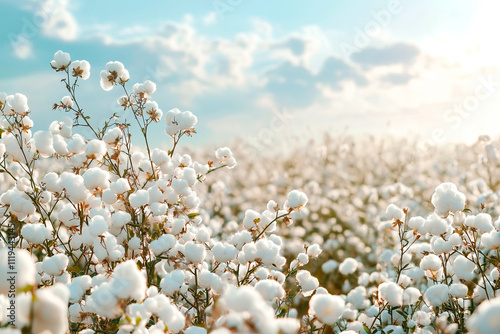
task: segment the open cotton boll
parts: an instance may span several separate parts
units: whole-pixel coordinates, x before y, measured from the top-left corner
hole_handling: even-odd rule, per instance
[[[89,232],[93,237],[97,237],[103,235],[108,229],[108,223],[105,218],[99,215],[97,215],[91,219],[89,226]]]
[[[65,226],[70,227],[75,227],[80,225],[80,219],[79,219],[77,210],[74,208],[72,204],[68,203],[67,203],[59,213],[57,217],[59,221],[63,223]]]
[[[69,261],[68,257],[64,254],[57,254],[50,257],[46,257],[43,259],[42,266],[43,270],[46,274],[54,276],[58,276],[60,275],[65,271]]]
[[[146,98],[150,97],[156,90],[156,84],[149,80],[147,80],[143,83],[137,83],[133,85],[132,94],[136,94]]]
[[[64,96],[61,100],[61,104],[66,107],[68,108],[72,108],[73,107],[73,103],[74,103],[70,96]]]
[[[113,273],[113,277],[110,284],[110,289],[118,298],[123,299],[131,298],[137,301],[141,301],[145,298],[147,286],[146,283],[146,279],[133,260],[128,260],[117,265]]]
[[[437,284],[432,286],[427,289],[424,295],[424,297],[427,303],[433,306],[440,306],[444,303],[446,303],[449,299],[449,287],[445,284]]]
[[[492,224],[492,219],[490,215],[485,213],[481,213],[475,216],[468,216],[465,220],[464,225],[475,228],[481,233],[489,232],[493,230],[494,228]]]
[[[271,302],[275,301],[277,299],[281,299],[285,297],[285,292],[281,284],[274,280],[265,279],[259,281],[255,286],[255,288],[261,295],[264,300]]]
[[[486,301],[482,303],[477,307],[475,311],[468,320],[466,325],[469,330],[471,334],[483,334],[496,333],[500,332],[500,297],[497,297]]]
[[[88,275],[81,275],[83,276],[79,276],[72,279],[71,283],[67,285],[69,289],[70,294],[69,298],[69,302],[74,303],[75,303],[81,300],[86,291],[90,289],[92,280],[90,276]]]
[[[460,298],[464,298],[467,296],[468,288],[465,284],[459,283],[454,283],[450,285],[449,292],[453,297]]]
[[[184,283],[185,277],[185,276],[182,270],[177,269],[167,274],[163,278],[160,283],[160,286],[162,290],[165,294],[169,296],[173,296],[175,292],[179,292]]]
[[[29,112],[28,101],[26,96],[22,94],[18,93],[14,94],[16,95],[11,95],[7,96],[6,101],[10,108],[10,110],[19,115],[27,115]]]
[[[287,202],[287,206],[293,209],[299,209],[307,204],[308,200],[306,194],[300,191],[296,190],[292,190],[288,195]]]
[[[94,167],[87,169],[83,175],[85,187],[90,190],[97,188],[103,189],[107,189],[109,186],[109,176],[110,178],[109,172],[105,171],[98,167]]]
[[[465,207],[465,203],[466,199],[465,195],[458,190],[456,185],[448,182],[449,183],[443,183],[435,188],[435,192],[432,196],[431,201],[435,208],[437,213],[441,215],[446,215],[449,211],[453,212],[462,211]]]
[[[307,255],[314,258],[318,257],[321,253],[322,251],[321,247],[317,244],[311,244],[307,249]]]
[[[243,224],[245,228],[249,230],[254,229],[258,226],[257,225],[261,218],[260,215],[261,214],[256,211],[251,209],[249,209],[245,211],[245,215],[243,220]]]
[[[115,128],[108,129],[106,133],[103,137],[102,139],[106,144],[115,146],[120,141],[123,136],[123,134],[122,130],[118,127],[113,127]]]
[[[90,71],[91,67],[88,61],[84,60],[76,60],[72,62],[72,76],[82,78],[80,79],[87,80],[90,76]]]
[[[29,242],[37,245],[42,244],[46,240],[48,240],[51,236],[50,232],[45,225],[40,223],[34,224],[26,224],[22,227],[21,231],[21,235]]]
[[[339,269],[340,273],[341,273],[344,275],[348,275],[354,273],[357,269],[359,265],[358,261],[356,259],[352,258],[347,258],[340,264]]]
[[[432,235],[437,236],[441,235],[447,232],[449,227],[450,226],[446,220],[441,218],[438,215],[434,214],[430,214],[425,221],[423,226],[419,229],[419,233],[423,234],[428,233]]]
[[[400,286],[393,282],[387,282],[380,284],[378,288],[379,292],[379,296],[384,300],[391,306],[395,307],[396,306],[401,306],[403,303],[403,290]]]
[[[149,195],[148,191],[142,189],[137,191],[129,196],[130,206],[131,204],[132,208],[136,209],[149,203]]]
[[[170,110],[165,114],[166,127],[165,131],[167,135],[173,136],[174,135],[180,131],[180,128],[176,120],[177,116],[181,113],[179,109],[175,108]]]
[[[107,152],[105,144],[103,141],[96,139],[91,139],[87,144],[85,148],[85,155],[89,158],[101,161],[104,156]]]
[[[110,188],[116,195],[122,194],[130,190],[131,190],[130,184],[129,183],[127,179],[121,178],[115,181],[110,184]]]
[[[86,143],[83,137],[79,134],[74,134],[68,142],[67,147],[68,151],[71,153],[75,154],[79,154],[85,152],[86,144]]]
[[[68,332],[68,323],[67,319],[68,315],[68,311],[69,289],[63,283],[57,283],[52,286],[40,289],[36,291],[36,298],[33,299],[33,319],[31,325],[31,329],[32,333],[44,333],[63,334]]]
[[[60,50],[59,50],[54,54],[54,58],[50,63],[53,69],[57,71],[59,71],[63,70],[70,65],[71,61],[70,53],[66,53]]]
[[[315,316],[318,320],[325,324],[332,326],[339,320],[343,313],[345,308],[345,301],[341,297],[327,294],[320,294],[312,296],[309,302],[309,315]]]
[[[403,305],[410,305],[414,304],[419,301],[421,295],[420,291],[416,288],[412,287],[409,287],[404,290],[403,299]]]
[[[338,262],[334,260],[329,260],[325,262],[324,262],[321,267],[323,272],[327,274],[328,273],[332,272],[334,270],[338,267]]]
[[[13,248],[15,261],[9,254],[10,251],[8,247],[4,247],[0,249],[0,277],[3,277],[0,281],[0,294],[7,295],[9,292],[11,284],[14,284],[16,289],[21,289],[29,285],[35,285],[36,281],[36,268],[30,253],[23,249]],[[12,274],[8,274],[13,271],[17,273],[12,280]]]
[[[206,252],[205,246],[202,244],[195,244],[194,242],[190,241],[185,243],[184,254],[187,262],[193,263],[194,264],[201,263],[204,259],[205,258],[207,253]]]
[[[429,254],[425,256],[424,256],[420,263],[420,268],[425,271],[426,270],[430,270],[437,271],[442,268],[442,263],[439,257],[433,254]]]
[[[181,131],[188,130],[189,130],[195,126],[197,122],[197,118],[194,114],[189,111],[185,111],[180,113],[175,117],[175,121],[176,121]]]
[[[176,238],[173,235],[169,234],[162,234],[158,239],[151,242],[149,246],[150,250],[157,256],[171,249],[175,246],[176,242]]]
[[[453,261],[453,264],[454,274],[457,278],[462,279],[468,281],[472,281],[475,276],[474,272],[472,272],[476,269],[476,265],[471,261],[462,255],[458,255]]]
[[[47,131],[38,131],[34,134],[33,138],[36,149],[40,154],[40,155],[44,157],[48,157],[54,153],[55,152],[53,146],[53,137],[51,133]]]
[[[224,263],[225,262],[231,261],[235,258],[238,253],[238,250],[233,245],[226,243],[217,242],[211,249],[215,259],[218,262]]]
[[[391,204],[387,207],[385,217],[389,220],[404,221],[405,215],[404,211],[400,208],[394,204]]]
[[[496,231],[492,231],[488,233],[484,233],[481,237],[481,241],[484,246],[491,250],[500,248],[500,232]]]
[[[296,278],[303,292],[304,296],[308,296],[319,286],[319,282],[318,279],[312,276],[309,271],[305,270],[299,270],[297,273]]]

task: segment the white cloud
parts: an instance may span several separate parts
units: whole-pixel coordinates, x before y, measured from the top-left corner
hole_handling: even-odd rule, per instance
[[[34,57],[33,46],[32,48],[32,43],[29,39],[22,35],[19,35],[15,37],[17,38],[11,40],[11,44],[13,51],[14,56],[18,58],[23,60],[27,59],[32,58]]]
[[[208,26],[217,23],[218,17],[217,13],[213,11],[210,12],[204,16],[203,15],[202,21],[204,24]]]
[[[30,8],[33,13],[32,24],[41,28],[43,35],[51,38],[55,38],[66,41],[71,41],[76,39],[78,34],[78,25],[73,15],[68,8],[69,4],[68,0],[44,0],[42,1],[32,1],[30,4]]]

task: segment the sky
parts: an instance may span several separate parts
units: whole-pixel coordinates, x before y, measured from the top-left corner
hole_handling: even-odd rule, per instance
[[[46,130],[51,121],[67,116],[61,111],[53,111],[51,106],[66,94],[60,82],[61,74],[53,72],[49,64],[57,50],[70,53],[72,60],[88,60],[92,66],[90,79],[81,83],[78,95],[82,106],[94,124],[100,124],[114,112],[121,112],[115,100],[123,94],[116,88],[107,93],[99,87],[99,73],[108,61],[121,61],[130,72],[130,84],[152,80],[158,85],[153,98],[164,112],[174,108],[191,111],[198,117],[197,134],[186,141],[193,145],[215,144],[228,146],[237,138],[260,150],[285,149],[325,135],[417,137],[431,144],[460,141],[473,142],[482,134],[498,137],[500,129],[500,45],[497,34],[500,29],[499,2],[482,0],[372,0],[368,1],[230,0],[154,0],[139,2],[116,0],[48,0],[34,1],[0,0],[0,11],[5,14],[0,21],[0,92],[25,94],[28,98],[36,130]],[[152,128],[152,138],[155,143],[168,143],[163,121]]]

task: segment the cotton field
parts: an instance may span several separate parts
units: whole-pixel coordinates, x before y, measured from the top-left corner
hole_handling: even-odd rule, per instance
[[[97,71],[86,60],[72,60],[69,54],[59,50],[51,63],[69,94],[54,102],[54,120],[48,129],[39,129],[30,118],[29,98],[16,92],[0,93],[0,194],[1,226],[0,273],[0,333],[152,333],[220,334],[241,333],[282,334],[305,333],[449,333],[500,333],[500,221],[498,213],[500,184],[498,143],[484,135],[474,145],[422,146],[418,141],[364,140],[343,136],[328,136],[289,153],[288,157],[256,157],[245,152],[245,143],[236,142],[209,152],[206,146],[183,152],[178,144],[187,136],[196,136],[197,113],[175,109],[164,111],[155,101],[156,84],[150,81],[136,83],[124,64],[113,60]],[[122,94],[115,103],[134,117],[125,121],[119,114],[109,114],[109,120],[99,129],[84,112],[91,102],[78,94],[78,87],[99,70],[101,89]],[[172,143],[168,151],[155,147],[148,134],[150,124],[161,123]],[[94,135],[87,138],[80,133],[82,126]],[[131,137],[131,128],[139,129],[142,136]]]

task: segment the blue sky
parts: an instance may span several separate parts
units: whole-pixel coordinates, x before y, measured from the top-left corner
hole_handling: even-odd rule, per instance
[[[231,0],[183,1],[154,0],[141,3],[129,1],[80,1],[54,0],[30,1],[0,0],[1,12],[7,13],[0,22],[0,91],[25,93],[29,99],[36,130],[46,129],[51,120],[65,116],[51,110],[51,105],[65,95],[59,75],[50,69],[49,63],[57,49],[69,52],[73,60],[84,59],[92,63],[91,78],[80,86],[81,103],[97,124],[119,108],[114,104],[120,93],[116,89],[105,93],[99,86],[99,73],[107,61],[120,60],[131,73],[131,84],[149,79],[157,83],[158,89],[154,97],[164,111],[175,107],[195,113],[199,117],[198,134],[187,141],[195,146],[207,142],[230,145],[235,136],[264,148],[277,147],[276,141],[295,143],[311,136],[352,134],[358,136],[369,134],[405,136],[419,135],[423,140],[435,142],[465,140],[471,142],[481,134],[497,135],[500,101],[500,56],[497,34],[500,24],[496,17],[500,4],[493,1],[444,1],[376,0],[367,1]],[[153,129],[155,139],[163,141],[163,122]]]

